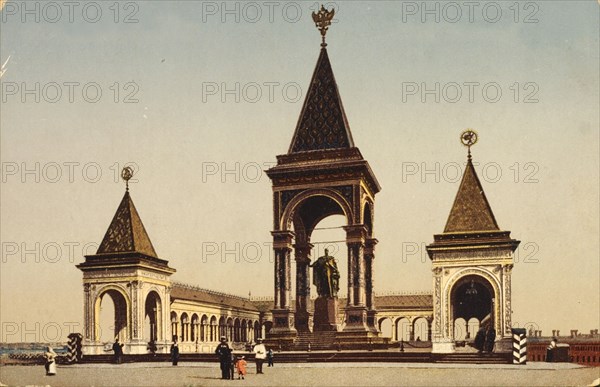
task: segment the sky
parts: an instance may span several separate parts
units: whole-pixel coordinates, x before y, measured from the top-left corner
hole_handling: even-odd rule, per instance
[[[1,79],[0,132],[2,169],[0,231],[2,254],[0,265],[0,341],[61,341],[71,330],[82,331],[83,305],[82,273],[74,266],[96,250],[126,189],[118,174],[126,164],[135,168],[129,191],[158,254],[177,270],[173,280],[243,296],[273,297],[271,184],[264,171],[275,164],[276,156],[287,152],[320,49],[320,36],[310,16],[317,2],[104,1],[64,2],[6,2],[0,16],[0,63],[8,61]],[[552,329],[589,331],[600,327],[599,164],[599,2],[593,1],[478,2],[342,1],[325,3],[337,11],[327,36],[328,52],[356,146],[370,164],[383,189],[376,197],[374,230],[376,236],[375,293],[432,291],[431,264],[423,248],[444,228],[466,160],[466,150],[458,140],[463,129],[474,128],[480,140],[472,149],[476,169],[500,227],[522,242],[516,254],[512,280],[513,326],[534,326],[548,334]],[[343,241],[343,217],[323,219],[314,235],[314,242]],[[343,243],[329,243],[343,274],[347,268]],[[317,243],[313,256],[319,256],[328,243]]]

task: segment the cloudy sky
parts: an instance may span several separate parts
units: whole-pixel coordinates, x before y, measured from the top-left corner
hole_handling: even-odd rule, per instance
[[[272,223],[271,186],[265,172],[288,148],[319,51],[320,36],[310,17],[316,2],[209,2],[179,1],[67,2],[7,2],[1,14],[0,63],[11,56],[2,79],[1,132],[1,316],[3,341],[31,341],[55,336],[43,327],[82,324],[82,273],[74,267],[97,248],[125,190],[117,172],[129,162],[136,172],[130,192],[158,254],[178,270],[172,279],[239,295],[272,296],[273,267],[269,242]],[[472,151],[477,170],[500,227],[521,241],[513,273],[513,320],[516,325],[534,324],[548,334],[552,329],[588,331],[599,327],[599,19],[599,2],[593,1],[484,2],[465,3],[360,1],[327,3],[336,7],[336,19],[327,36],[329,54],[355,142],[383,185],[375,205],[375,230],[377,238],[376,292],[431,291],[431,265],[423,249],[444,227],[467,155],[458,138],[464,128],[474,128],[481,138]],[[315,242],[339,241],[345,237],[341,228],[315,232]],[[342,272],[346,270],[344,245],[332,244]],[[345,221],[338,216],[324,220],[318,227],[339,227]],[[317,256],[326,244],[317,244]],[[7,327],[19,329],[7,336]]]

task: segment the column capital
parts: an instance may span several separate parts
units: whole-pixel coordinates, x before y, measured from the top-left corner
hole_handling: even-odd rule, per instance
[[[362,224],[353,225],[343,226],[343,228],[346,232],[346,244],[357,243],[364,244],[367,237],[367,228]]]
[[[284,248],[287,249],[292,249],[292,241],[295,235],[295,233],[291,231],[272,231],[271,233],[273,237],[273,248],[276,249]]]
[[[295,260],[300,263],[310,263],[310,255],[311,251],[314,247],[314,245],[310,243],[303,243],[299,244],[294,244],[293,246],[295,250]]]
[[[378,242],[378,240],[374,238],[367,238],[365,242],[365,256],[369,257],[370,258],[374,258],[374,255],[375,247]]]
[[[378,243],[379,242],[378,239],[374,238],[367,238],[365,244],[366,242],[366,247],[370,248],[374,248]]]

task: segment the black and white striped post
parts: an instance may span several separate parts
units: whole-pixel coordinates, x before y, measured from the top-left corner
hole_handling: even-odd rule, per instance
[[[80,361],[82,357],[82,335],[78,333],[72,333],[67,336],[69,340],[68,345],[67,363],[72,364],[76,363]]]
[[[525,365],[527,360],[527,343],[526,330],[523,328],[512,328],[511,330],[513,338],[513,364]]]

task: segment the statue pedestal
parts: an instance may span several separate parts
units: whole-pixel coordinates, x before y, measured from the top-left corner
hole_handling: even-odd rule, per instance
[[[314,304],[313,331],[317,332],[320,331],[338,331],[338,302],[337,298],[320,296],[315,300]]]

